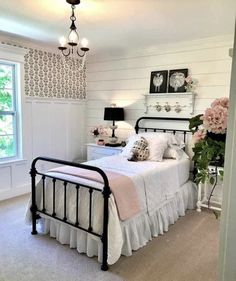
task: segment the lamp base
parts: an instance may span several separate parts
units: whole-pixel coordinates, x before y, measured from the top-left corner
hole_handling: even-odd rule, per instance
[[[109,137],[108,139],[109,143],[112,143],[113,144],[117,142],[118,138],[115,136],[113,137]]]
[[[121,143],[106,143],[105,146],[113,147],[117,147],[121,146]]]

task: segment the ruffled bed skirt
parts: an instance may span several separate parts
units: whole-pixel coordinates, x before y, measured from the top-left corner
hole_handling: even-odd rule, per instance
[[[168,199],[160,206],[151,212],[142,214],[121,223],[121,227],[123,239],[122,255],[128,256],[132,255],[132,250],[137,250],[147,244],[152,238],[164,233],[168,230],[169,225],[174,224],[179,217],[185,215],[185,209],[194,209],[196,201],[196,186],[190,181],[181,187],[172,199]],[[51,237],[55,238],[62,244],[67,244],[72,248],[76,248],[79,253],[86,253],[88,257],[98,256],[98,261],[102,262],[102,244],[99,238],[93,236],[85,232],[59,222],[53,219],[42,215],[41,225],[44,233],[49,233]],[[108,263],[112,264],[118,260],[110,257],[108,252]],[[109,237],[108,242],[109,244]]]

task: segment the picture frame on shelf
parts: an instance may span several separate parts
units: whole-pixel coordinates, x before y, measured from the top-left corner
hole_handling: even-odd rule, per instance
[[[163,70],[159,71],[153,71],[151,72],[150,83],[150,94],[166,93],[167,91],[167,84],[168,74],[168,70]]]
[[[175,93],[182,92],[186,92],[186,87],[185,89],[186,84],[187,84],[185,79],[188,77],[188,69],[175,69],[169,71],[168,88],[168,93]]]

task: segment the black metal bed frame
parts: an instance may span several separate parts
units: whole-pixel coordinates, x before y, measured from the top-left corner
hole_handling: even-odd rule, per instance
[[[82,230],[86,232],[94,235],[100,238],[103,244],[103,255],[101,269],[104,271],[108,270],[107,258],[108,244],[108,222],[109,214],[108,201],[111,193],[109,185],[108,179],[104,171],[99,168],[92,166],[81,164],[45,157],[38,157],[33,160],[30,171],[31,177],[32,201],[31,207],[32,219],[32,230],[31,234],[36,236],[37,232],[36,225],[36,220],[40,218],[40,213],[48,216],[69,225]],[[94,171],[100,174],[103,179],[104,186],[102,190],[83,184],[78,184],[78,182],[69,181],[42,173],[38,172],[35,167],[38,160],[59,164],[76,167],[88,170]],[[102,234],[96,233],[93,231],[92,224],[92,196],[94,190],[102,193],[104,198],[103,209],[103,230]],[[87,188],[89,192],[89,225],[87,229],[80,226],[78,218],[79,191],[80,187]],[[68,183],[70,184],[74,184],[76,189],[76,220],[75,224],[71,223],[67,221],[66,204],[67,187]],[[63,219],[56,216],[55,209],[55,189],[57,180],[64,182],[64,215]],[[53,185],[53,213],[51,214],[48,213],[45,207],[45,181],[46,177],[52,179]],[[38,175],[42,176],[43,186],[43,208],[40,210],[36,204],[36,176]]]
[[[174,135],[178,132],[182,133],[183,135],[183,140],[185,144],[186,142],[186,137],[188,133],[190,133],[192,134],[190,130],[184,129],[170,129],[172,128],[165,129],[161,128],[145,127],[139,126],[140,121],[144,120],[148,120],[171,121],[182,121],[187,122],[191,119],[187,118],[174,118],[156,117],[151,117],[143,116],[145,117],[140,117],[136,122],[135,126],[135,130],[136,134],[138,134],[140,130],[144,130],[145,132],[149,131],[158,132],[170,132],[174,134]]]
[[[101,269],[104,271],[108,270],[107,256],[108,254],[108,230],[109,208],[108,204],[111,192],[108,179],[104,171],[97,167],[67,161],[46,157],[37,157],[32,161],[30,173],[31,177],[32,204],[30,209],[32,214],[32,235],[37,235],[36,223],[40,216],[40,214],[43,214],[54,219],[96,236],[101,239],[103,246],[103,253]],[[80,168],[97,172],[102,177],[104,186],[102,190],[100,189],[76,182],[71,181],[36,171],[36,163],[39,161],[44,161],[52,163]],[[92,222],[92,211],[93,191],[102,192],[104,201],[103,204],[103,220],[102,235],[93,231]],[[80,226],[78,218],[79,200],[79,191],[80,187],[88,189],[89,195],[89,210],[88,219],[89,223],[88,228]],[[139,126],[139,122],[142,120],[175,121],[189,121],[189,118],[174,118],[152,117],[141,117],[136,121],[135,130],[138,135],[139,130],[158,132],[158,131],[167,132],[182,132],[184,136],[184,142],[186,142],[186,134],[191,131],[188,130],[153,128]],[[68,221],[66,208],[67,198],[67,184],[71,184],[75,185],[76,191],[76,221],[74,224]],[[64,186],[64,217],[62,218],[57,217],[55,210],[56,200],[55,196],[56,186],[56,181],[62,181]],[[53,211],[51,214],[46,211],[45,204],[45,179],[47,178],[51,179],[53,184],[53,200],[52,205]],[[43,185],[42,190],[43,209],[39,209],[36,203],[36,176],[38,175],[42,176]]]

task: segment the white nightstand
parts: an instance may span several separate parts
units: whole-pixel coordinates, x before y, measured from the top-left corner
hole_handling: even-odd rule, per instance
[[[210,193],[212,190],[212,188],[215,188],[214,185],[218,186],[222,192],[222,182],[220,178],[220,171],[223,170],[223,167],[209,166],[208,169],[208,174],[215,178],[216,181],[217,182],[212,185],[208,182],[203,183],[205,184],[200,183],[198,186],[198,192],[197,211],[200,212],[201,212],[201,208],[204,207],[214,210],[219,211],[221,211],[221,209],[222,193],[221,196],[217,201],[212,198],[211,197],[210,204],[208,207],[208,202],[210,194]],[[203,193],[202,191],[203,188]]]
[[[94,143],[90,143],[88,144],[87,145],[87,161],[92,160],[93,160],[108,156],[120,154],[122,151],[122,147],[111,147],[102,145],[92,144]]]

